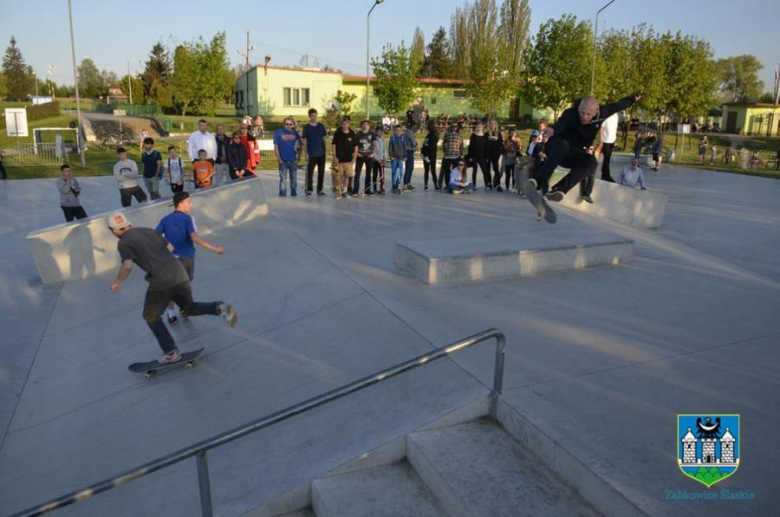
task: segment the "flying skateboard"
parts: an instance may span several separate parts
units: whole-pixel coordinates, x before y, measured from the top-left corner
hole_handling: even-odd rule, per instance
[[[528,170],[531,162],[528,162],[523,165],[518,164],[516,172],[522,186],[522,191],[537,211],[537,222],[544,218],[547,223],[554,224],[557,220],[557,216],[554,210],[550,207],[541,193],[537,191],[535,185],[530,180]]]
[[[162,364],[157,361],[141,362],[134,363],[128,366],[129,370],[135,373],[143,373],[145,378],[148,379],[155,375],[177,367],[183,366],[189,369],[193,368],[195,359],[203,352],[204,348],[183,353],[180,360],[176,362]]]

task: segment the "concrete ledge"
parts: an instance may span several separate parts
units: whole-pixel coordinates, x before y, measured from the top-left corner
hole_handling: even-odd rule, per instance
[[[534,232],[421,241],[398,242],[396,246],[396,264],[429,284],[462,283],[504,277],[527,276],[549,271],[578,269],[598,265],[628,263],[633,257],[633,241],[605,232],[588,230],[551,233]]]
[[[104,219],[107,214],[103,213],[78,222],[61,224],[30,233],[27,237],[27,243],[43,284],[84,279],[117,268],[120,263],[117,247],[117,239],[108,229]],[[217,187],[190,192],[194,200],[193,214],[200,234],[206,235],[220,229],[237,225],[267,215],[268,209],[261,182],[257,177]],[[156,227],[161,218],[173,210],[170,197],[123,210],[135,227]]]
[[[579,186],[569,192],[561,203],[564,206],[588,214],[603,217],[625,224],[639,228],[651,229],[660,227],[662,223],[668,198],[666,195],[646,190],[634,189],[613,183],[596,180],[592,194],[593,204],[582,201]]]

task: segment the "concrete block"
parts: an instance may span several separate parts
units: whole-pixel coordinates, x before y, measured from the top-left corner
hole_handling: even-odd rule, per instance
[[[438,504],[435,498],[422,482],[418,476],[407,463],[399,463],[345,475],[315,480],[312,485],[313,508],[317,517],[396,517],[400,516],[431,517],[447,516]]]
[[[479,516],[557,516],[561,515],[594,516],[599,515],[586,501],[532,457],[523,451],[513,439],[496,424],[486,419],[457,426],[407,435],[407,450],[408,460],[448,513],[454,517]]]
[[[610,233],[589,229],[584,231],[563,231],[555,233],[533,232],[419,241],[398,242],[396,246],[396,265],[430,284],[463,283],[502,277],[527,276],[549,271],[578,269],[597,265],[627,263],[633,258],[633,241]]]
[[[27,237],[27,244],[43,284],[85,279],[117,268],[120,262],[117,250],[117,239],[108,229],[105,222],[105,212],[81,221],[62,224],[32,232]],[[217,187],[190,192],[193,198],[193,214],[200,234],[205,235],[226,227],[230,227],[267,215],[268,209],[260,180],[254,178]],[[155,227],[160,219],[172,211],[172,204],[170,198],[146,203],[134,208],[121,209],[136,227]]]
[[[649,229],[661,227],[667,203],[668,196],[649,190],[634,189],[614,183],[596,180],[594,186],[592,194],[593,204],[582,201],[579,188],[572,189],[565,197],[561,204],[566,207],[588,214],[607,218],[633,227]]]

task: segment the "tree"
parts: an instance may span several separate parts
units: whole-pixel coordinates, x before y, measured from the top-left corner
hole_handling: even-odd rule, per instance
[[[718,60],[715,65],[719,90],[727,94],[732,102],[744,102],[757,100],[763,90],[764,84],[758,77],[758,73],[763,67],[762,63],[753,55],[742,55]]]
[[[425,58],[425,49],[424,34],[421,29],[417,27],[414,34],[410,51],[410,59],[416,76],[420,76],[421,74]]]
[[[144,96],[143,83],[138,77],[130,75],[125,75],[119,82],[119,86],[123,94],[129,97],[132,95],[133,104],[142,104],[144,100]]]
[[[372,65],[376,79],[373,83],[373,90],[379,104],[388,113],[397,114],[407,109],[412,103],[415,97],[417,84],[416,73],[409,50],[402,41],[396,48],[389,44],[384,47],[380,59],[372,59]]]
[[[106,86],[103,77],[94,63],[91,59],[85,58],[78,67],[78,81],[80,93],[83,97],[96,98],[105,92]]]
[[[679,32],[673,36],[669,32],[662,37],[668,50],[665,74],[665,80],[669,85],[666,95],[664,111],[676,114],[681,117],[691,117],[706,114],[713,104],[713,95],[717,80],[712,51],[708,42],[689,36],[684,36]]]
[[[421,77],[440,78],[452,78],[454,74],[454,69],[451,54],[451,48],[446,31],[443,27],[439,27],[428,46],[421,73]]]
[[[551,19],[541,25],[532,45],[527,47],[524,59],[525,67],[522,74],[524,84],[520,94],[531,106],[552,108],[556,118],[560,111],[575,100],[588,94],[590,87],[592,59],[592,29],[588,22],[578,22],[573,15],[565,15],[558,19]]]
[[[174,71],[172,80],[173,92],[173,99],[184,116],[188,110],[199,114],[214,115],[217,107],[231,98],[234,79],[226,49],[226,36],[224,32],[218,32],[208,44],[202,38],[195,42],[182,44],[177,47],[174,56]]]
[[[528,32],[530,27],[531,11],[527,0],[504,0],[500,10],[501,23],[499,30],[499,39],[505,46],[507,68],[511,76],[519,81],[523,66],[523,56],[528,40]]]
[[[0,71],[0,98],[5,98],[7,95],[7,91],[4,72]]]
[[[338,89],[331,107],[327,111],[325,117],[325,122],[329,127],[338,128],[342,117],[347,116],[351,117],[353,113],[353,109],[354,103],[357,99],[357,95]]]
[[[2,69],[4,78],[6,97],[9,100],[19,101],[26,100],[34,87],[33,78],[16,43],[15,37],[11,36],[10,43],[6,50],[3,60]]]
[[[470,6],[467,2],[463,7],[457,7],[451,19],[450,37],[452,52],[453,69],[455,78],[465,80],[469,79],[471,37],[469,19]]]
[[[203,75],[201,70],[198,69],[196,56],[192,45],[186,43],[177,46],[174,52],[174,72],[172,78],[172,100],[180,111],[182,116],[182,125],[189,108],[194,104],[198,90],[199,77]],[[150,91],[150,95],[154,93]]]
[[[160,41],[153,46],[148,59],[145,64],[145,68],[140,77],[143,84],[143,97],[148,101],[161,107],[168,107],[172,106],[172,97],[170,89],[170,83],[172,72],[170,55],[168,51]]]

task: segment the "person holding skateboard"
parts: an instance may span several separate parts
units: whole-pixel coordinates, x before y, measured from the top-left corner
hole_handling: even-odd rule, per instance
[[[158,234],[163,235],[174,248],[173,253],[182,263],[188,275],[190,283],[194,278],[194,267],[196,251],[195,244],[221,255],[225,252],[222,246],[211,244],[198,235],[194,220],[191,215],[192,205],[192,199],[187,192],[179,192],[173,195],[174,212],[164,217],[157,226],[155,230]],[[174,325],[179,321],[172,302],[168,307],[167,316],[169,324]]]
[[[107,224],[111,232],[119,239],[118,248],[122,263],[116,278],[110,285],[111,291],[117,291],[130,274],[135,264],[145,271],[149,286],[144,300],[143,316],[164,354],[158,361],[162,364],[173,363],[181,360],[181,356],[173,338],[161,319],[162,314],[172,300],[178,305],[183,315],[194,316],[207,314],[224,317],[231,326],[236,325],[237,315],[232,305],[219,301],[205,303],[193,301],[189,277],[181,261],[172,254],[174,248],[166,239],[150,228],[133,228],[126,216],[120,212],[115,212],[107,216]]]
[[[598,163],[594,155],[587,153],[604,121],[613,114],[629,108],[641,99],[641,95],[637,94],[623,99],[617,102],[600,106],[597,97],[588,96],[576,101],[573,106],[565,110],[555,124],[545,130],[542,136],[546,141],[545,148],[546,159],[532,179],[527,180],[524,190],[530,201],[537,209],[539,215],[549,222],[555,222],[554,212],[548,210],[545,200],[560,202],[569,190],[580,183],[582,179],[596,170]],[[558,165],[571,169],[548,193],[550,179]]]

